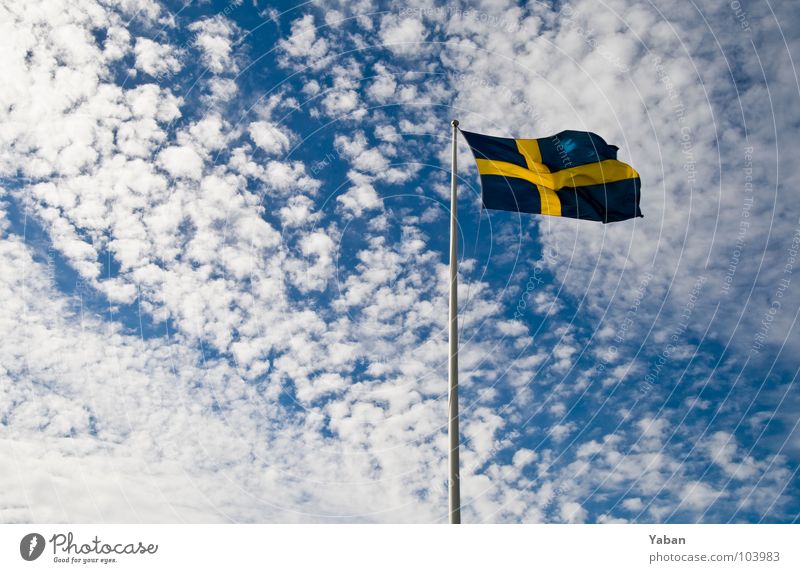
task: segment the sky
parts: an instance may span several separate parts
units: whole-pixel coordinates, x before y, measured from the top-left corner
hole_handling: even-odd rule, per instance
[[[642,218],[612,224],[481,210],[478,174],[463,138],[458,145],[461,446],[462,519],[470,523],[657,523],[798,522],[800,518],[800,395],[798,388],[800,285],[800,168],[794,152],[800,119],[800,84],[793,59],[800,54],[800,17],[790,2],[744,1],[403,2],[321,0],[299,4],[244,0],[192,2],[145,0],[1,0],[0,16],[0,404],[0,522],[447,522],[447,316],[451,119],[470,131],[506,137],[542,138],[569,128],[600,133],[642,175]]]

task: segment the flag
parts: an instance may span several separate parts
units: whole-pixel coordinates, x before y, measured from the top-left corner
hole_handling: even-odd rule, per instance
[[[517,139],[497,137],[462,131],[473,152],[481,179],[483,208],[576,218],[609,223],[642,216],[639,206],[640,198],[640,176],[632,167],[616,160],[618,147],[606,143],[601,137],[591,132],[563,131],[553,136],[536,139]]]

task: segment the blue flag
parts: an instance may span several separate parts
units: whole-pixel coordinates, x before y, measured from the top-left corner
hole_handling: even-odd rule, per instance
[[[606,143],[601,137],[591,132],[563,131],[553,136],[539,139],[517,139],[497,137],[462,131],[473,152],[481,179],[483,207],[492,209],[576,218],[609,223],[642,216],[639,205],[641,184],[639,175],[631,166],[616,160],[618,147]]]

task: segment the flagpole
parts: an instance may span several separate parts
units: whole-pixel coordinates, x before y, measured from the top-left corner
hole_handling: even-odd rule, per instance
[[[458,337],[457,292],[458,237],[457,214],[457,146],[458,120],[452,120],[451,212],[450,231],[450,257],[449,266],[450,276],[449,299],[449,358],[448,379],[449,383],[448,404],[449,472],[449,521],[452,525],[461,523],[460,512],[459,440],[458,381]]]

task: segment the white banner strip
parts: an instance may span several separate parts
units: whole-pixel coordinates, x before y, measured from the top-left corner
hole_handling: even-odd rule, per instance
[[[116,572],[201,571],[260,572],[311,571],[363,573],[434,571],[458,573],[581,571],[641,572],[645,571],[800,572],[799,525],[421,525],[39,525],[0,525],[0,571],[111,571]]]

